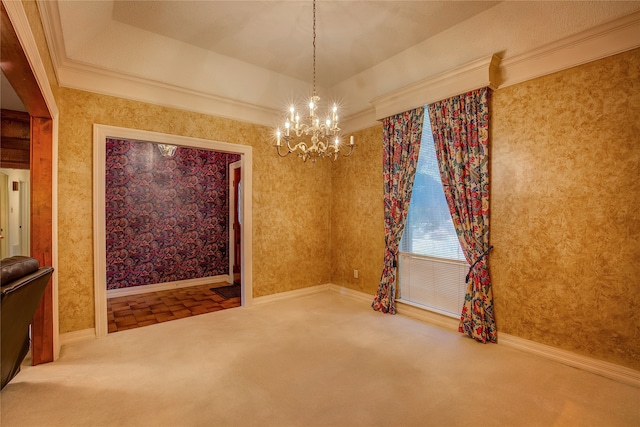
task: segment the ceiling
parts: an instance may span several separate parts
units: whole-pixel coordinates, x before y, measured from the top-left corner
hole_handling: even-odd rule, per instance
[[[309,95],[313,81],[313,13],[311,1],[189,1],[37,0],[59,85],[63,86],[143,100],[171,106],[263,123],[293,99]],[[317,0],[316,79],[320,96],[341,102],[342,117],[354,116],[370,108],[372,99],[485,56],[495,54],[504,59],[562,39],[600,24],[640,10],[640,1],[385,1]],[[225,101],[223,110],[210,109],[205,104]],[[160,90],[173,94],[168,99],[153,99]],[[264,113],[255,119],[242,112],[250,109]],[[197,102],[192,101],[194,93],[201,97]]]
[[[313,26],[313,7],[311,1],[126,1],[113,3],[112,20],[226,56],[235,58],[268,70],[308,82],[312,80]],[[461,1],[457,2],[425,1],[320,1],[316,8],[316,26],[317,76],[322,86],[332,86],[389,58],[412,46],[496,5],[498,1]]]
[[[16,111],[27,112],[26,108],[4,74],[3,71],[0,75],[0,84],[1,104],[1,108],[4,109]]]

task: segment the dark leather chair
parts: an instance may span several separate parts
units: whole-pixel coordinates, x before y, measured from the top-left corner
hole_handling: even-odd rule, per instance
[[[27,354],[30,347],[29,326],[38,307],[53,271],[52,267],[40,267],[38,261],[32,258],[21,256],[15,256],[0,261],[0,283],[1,287],[0,316],[1,390],[20,370],[20,366]]]

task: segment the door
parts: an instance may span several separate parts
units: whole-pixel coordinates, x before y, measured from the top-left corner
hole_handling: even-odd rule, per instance
[[[233,284],[241,284],[241,246],[242,208],[241,204],[242,196],[241,169],[240,162],[236,162],[230,165],[232,181],[232,192],[231,197],[232,213],[231,236],[230,240],[232,259],[232,264]]]
[[[20,191],[19,195],[20,217],[20,223],[19,227],[20,237],[19,236],[21,250],[20,255],[29,256],[30,252],[30,230],[29,226],[30,220],[30,197],[29,199],[30,190],[29,181],[19,181],[19,187]]]
[[[3,259],[9,256],[8,244],[9,240],[8,229],[9,224],[8,223],[9,208],[8,197],[8,176],[3,173],[0,173],[0,259]]]

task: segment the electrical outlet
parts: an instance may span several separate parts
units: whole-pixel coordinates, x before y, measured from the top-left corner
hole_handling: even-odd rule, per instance
[[[356,279],[359,277],[359,273],[358,270],[354,270],[353,274]]]

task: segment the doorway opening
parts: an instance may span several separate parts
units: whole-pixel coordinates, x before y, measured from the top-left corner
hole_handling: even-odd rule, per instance
[[[252,229],[251,217],[252,147],[222,142],[122,128],[94,124],[94,184],[94,230],[95,240],[94,255],[95,263],[94,267],[96,308],[96,337],[105,336],[108,332],[107,305],[107,264],[105,247],[106,241],[105,189],[106,165],[106,148],[108,139],[119,139],[200,149],[239,155],[241,168],[239,170],[243,190],[237,204],[241,207],[240,220],[243,226],[240,232],[240,257],[242,261],[239,268],[240,278],[240,298],[242,306],[250,305],[252,301],[251,233]],[[185,287],[169,281],[167,287],[178,289],[185,288],[189,285],[200,285],[196,283],[187,283]],[[233,282],[233,276],[229,275],[229,281]],[[226,252],[230,255],[231,249]],[[165,290],[159,288],[158,292]]]
[[[22,2],[3,2],[1,7],[2,63],[2,74],[14,90],[29,116],[30,126],[30,204],[39,208],[31,211],[30,226],[30,255],[43,266],[53,266],[57,271],[57,185],[54,178],[57,174],[57,145],[58,111],[45,68],[42,64],[37,44],[32,34]],[[57,290],[57,273],[54,272],[32,322],[32,365],[53,361],[59,354],[59,341]],[[3,103],[7,97],[3,88]]]
[[[7,258],[9,253],[9,246],[8,229],[9,225],[8,218],[9,214],[8,209],[8,177],[5,173],[0,173],[0,206],[3,206],[0,210],[0,259]]]
[[[122,139],[107,138],[106,151],[106,187],[105,196],[108,333],[116,332],[241,306],[241,282],[234,284],[233,272],[229,272],[230,252],[239,242],[228,239],[231,221],[228,217],[229,207],[233,201],[233,194],[227,186],[231,163],[240,163],[240,155],[213,150]]]
[[[25,256],[30,256],[30,235],[29,231],[30,213],[29,181],[30,171],[27,169],[20,169],[0,168],[0,258],[5,258],[20,255]]]

